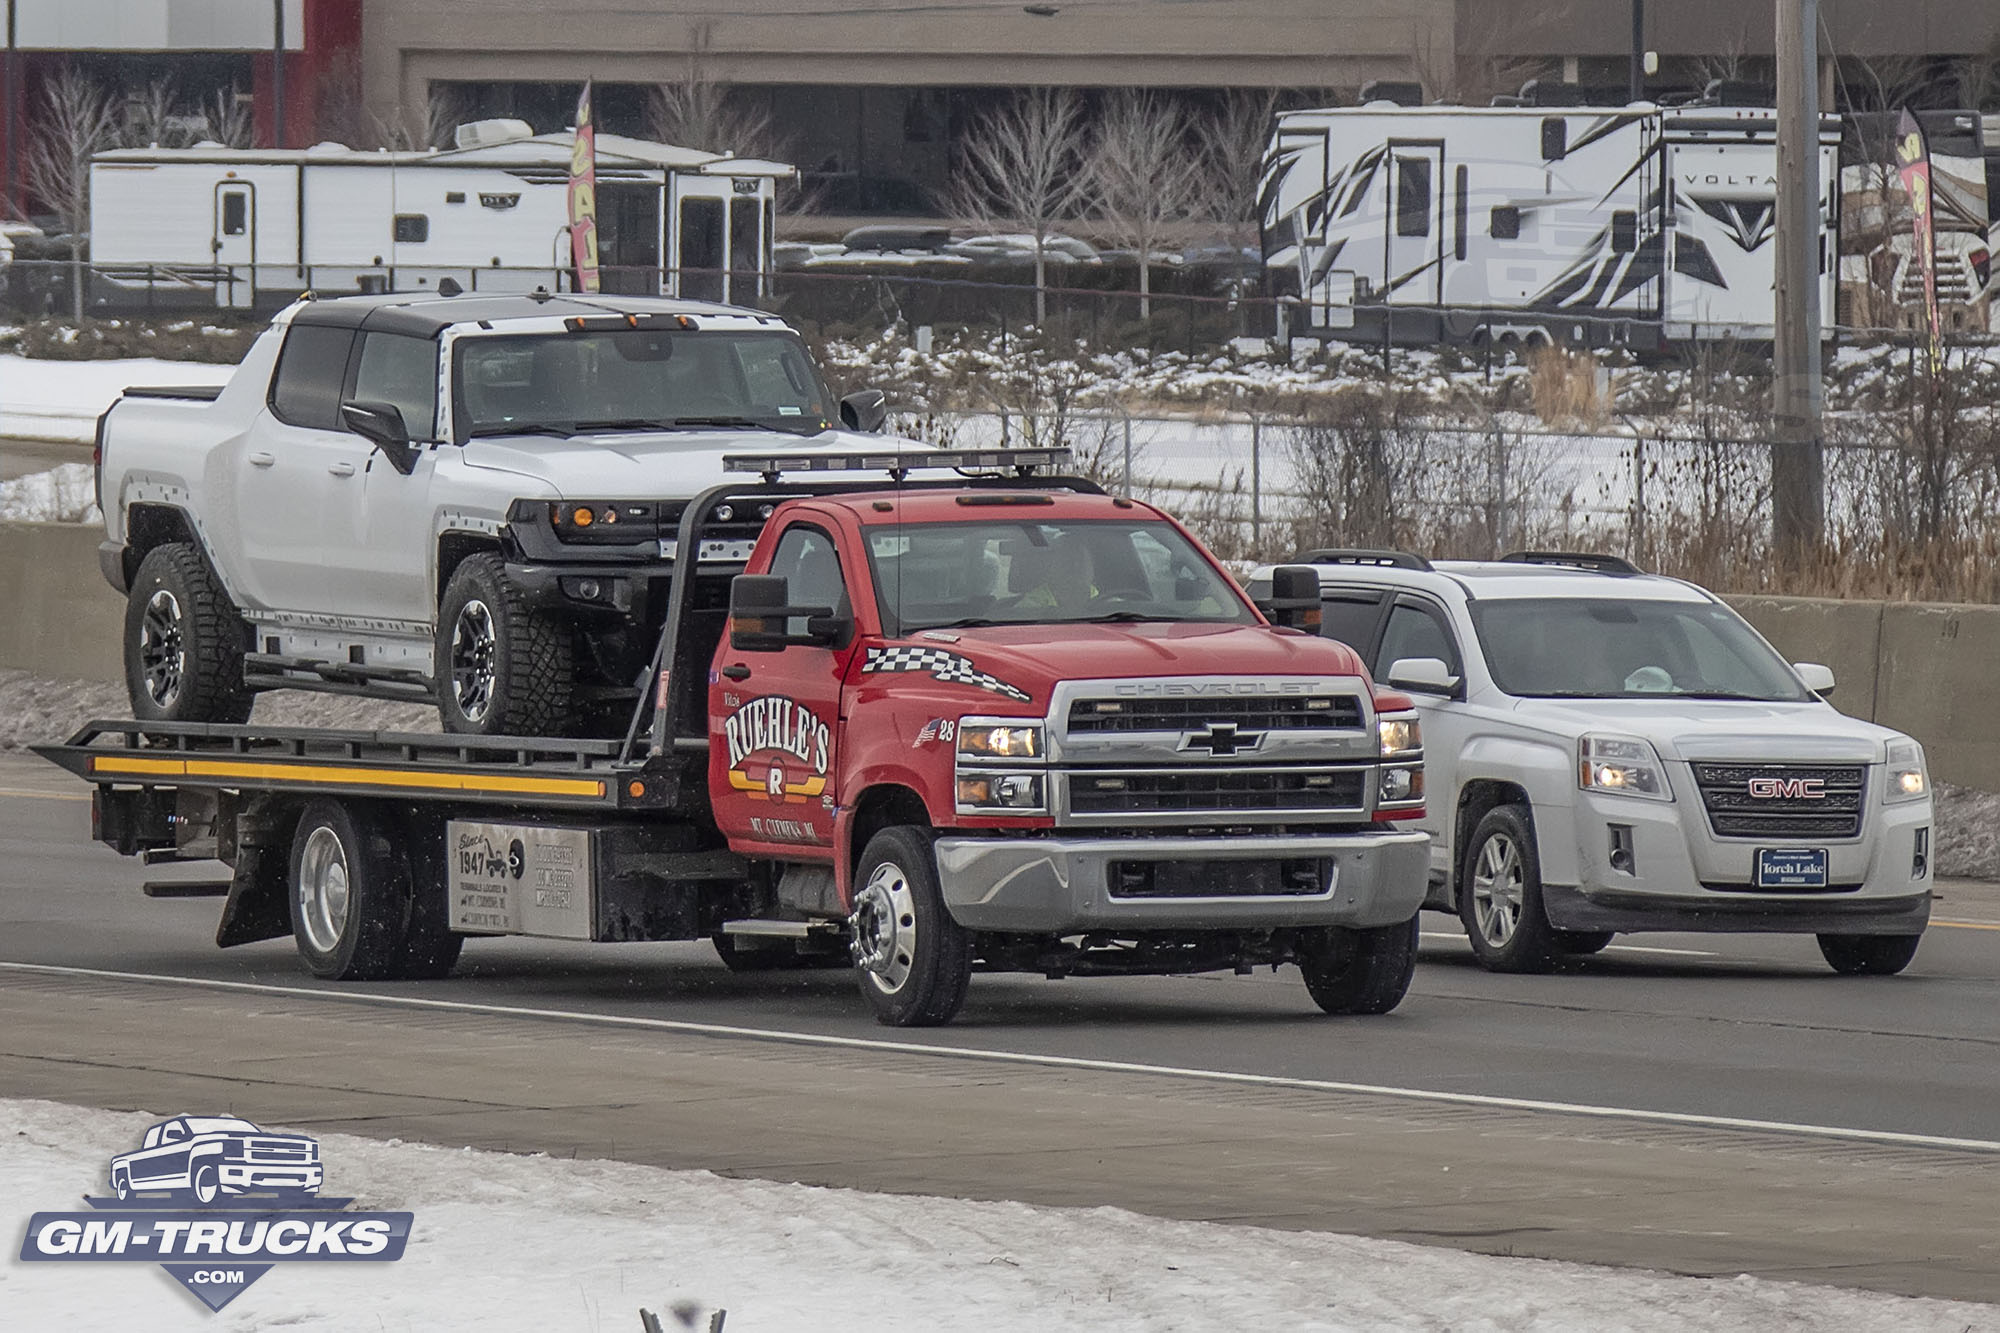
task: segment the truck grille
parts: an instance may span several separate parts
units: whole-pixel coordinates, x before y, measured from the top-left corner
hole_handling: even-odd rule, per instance
[[[1072,814],[1207,813],[1360,810],[1364,803],[1366,771],[1205,769],[1168,771],[1082,771],[1070,775],[1069,807]]]
[[[1696,763],[1691,766],[1713,831],[1720,838],[1846,838],[1859,836],[1864,815],[1865,765],[1776,765]]]
[[[246,1144],[246,1155],[253,1160],[265,1162],[296,1161],[311,1161],[314,1152],[310,1145],[296,1141],[252,1138]]]
[[[1200,730],[1214,723],[1230,723],[1243,731],[1296,730],[1359,730],[1363,717],[1360,700],[1350,693],[1287,696],[1157,697],[1126,699],[1079,699],[1072,704],[1066,721],[1071,735],[1135,732],[1180,732]]]

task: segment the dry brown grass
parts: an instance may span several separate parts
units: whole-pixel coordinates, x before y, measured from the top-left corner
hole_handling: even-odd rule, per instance
[[[1531,400],[1536,414],[1545,424],[1557,427],[1598,427],[1607,421],[1611,406],[1609,395],[1600,388],[1600,363],[1590,353],[1550,345],[1529,352]]]

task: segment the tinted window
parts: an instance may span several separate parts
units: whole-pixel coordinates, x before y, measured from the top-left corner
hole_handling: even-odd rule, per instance
[[[850,606],[835,547],[830,537],[820,529],[796,525],[785,533],[774,554],[769,574],[786,578],[790,603],[795,606],[829,608],[838,616],[847,616]],[[788,633],[803,634],[806,630],[804,619],[794,619],[788,626]]]
[[[1397,161],[1398,172],[1397,199],[1397,235],[1405,237],[1422,237],[1430,235],[1432,203],[1432,164],[1429,158],[1399,157]]]
[[[408,335],[373,332],[364,334],[352,398],[356,401],[383,402],[398,407],[410,437],[415,440],[435,439],[438,343]]]
[[[226,236],[241,236],[247,233],[248,195],[239,191],[231,191],[222,196],[222,234]]]
[[[1466,259],[1468,251],[1469,169],[1464,166],[1458,166],[1455,173],[1455,257],[1460,260]]]
[[[680,211],[679,266],[682,271],[680,292],[685,298],[701,300],[721,300],[723,295],[724,203],[718,198],[689,198],[683,200]]]
[[[1470,608],[1494,682],[1506,693],[1522,697],[1657,697],[1671,695],[1805,702],[1810,699],[1787,665],[1732,610],[1714,603],[1597,599],[1480,599]]]
[[[1493,209],[1491,213],[1489,231],[1492,238],[1500,240],[1514,240],[1520,238],[1522,222],[1522,211],[1516,206],[1501,206]]]
[[[396,215],[393,221],[393,240],[399,243],[418,243],[427,241],[429,222],[427,215],[419,214]]]
[[[1434,658],[1444,661],[1453,674],[1460,672],[1459,654],[1451,636],[1438,616],[1429,610],[1407,605],[1397,605],[1392,610],[1373,667],[1373,674],[1380,680],[1396,661],[1413,658]]]
[[[1619,253],[1630,253],[1636,250],[1638,245],[1638,224],[1637,213],[1630,211],[1618,211],[1613,214],[1611,227],[1613,251]]]
[[[307,325],[294,325],[286,335],[270,398],[272,411],[279,419],[291,425],[330,430],[339,429],[338,410],[355,331]]]
[[[1328,597],[1323,603],[1322,635],[1346,645],[1365,655],[1380,617],[1381,601],[1379,597],[1356,598],[1350,597]]]
[[[740,197],[731,199],[729,210],[730,301],[739,304],[751,304],[757,295],[756,282],[761,248],[759,244],[759,224],[762,211],[760,201],[754,197]]]

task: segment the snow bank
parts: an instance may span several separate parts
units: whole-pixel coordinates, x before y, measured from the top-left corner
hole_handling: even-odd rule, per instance
[[[2000,1308],[1747,1279],[1703,1280],[1539,1261],[1485,1257],[1386,1241],[1156,1220],[1113,1209],[1057,1209],[778,1185],[610,1162],[554,1160],[321,1135],[329,1192],[357,1197],[358,1207],[415,1212],[410,1250],[393,1265],[281,1265],[214,1316],[151,1264],[7,1264],[0,1268],[0,1313],[9,1327],[118,1330],[369,1329],[586,1330],[636,1328],[641,1307],[676,1327],[671,1308],[726,1309],[729,1332],[880,1333],[943,1329],[1038,1333],[1048,1330],[1284,1329],[1625,1330],[2000,1330]],[[81,1193],[98,1189],[109,1156],[130,1148],[153,1117],[15,1100],[0,1103],[13,1134],[0,1139],[0,1198],[21,1223],[32,1210],[74,1208]],[[162,1115],[210,1109],[163,1105]]]
[[[0,437],[85,443],[93,440],[95,420],[128,385],[219,385],[227,380],[232,368],[212,364],[140,358],[96,361],[66,361],[31,359],[11,354],[0,355]]]
[[[101,516],[95,502],[94,468],[88,464],[74,463],[0,483],[0,521],[51,522],[98,522]]]
[[[65,738],[91,719],[129,717],[130,705],[123,684],[40,678],[18,670],[0,668],[0,752]],[[423,705],[294,691],[275,691],[258,695],[251,720],[262,725],[320,727],[429,733],[439,730],[436,709]]]

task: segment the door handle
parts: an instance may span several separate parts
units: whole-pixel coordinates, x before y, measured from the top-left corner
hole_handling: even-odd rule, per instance
[[[745,664],[732,664],[721,669],[720,675],[734,681],[741,681],[749,678],[752,670]]]
[[[275,456],[268,452],[259,451],[249,455],[248,460],[251,465],[259,467],[271,467],[275,462]]]
[[[356,472],[352,463],[342,461],[329,465],[328,472],[332,475],[338,477],[350,477]]]

